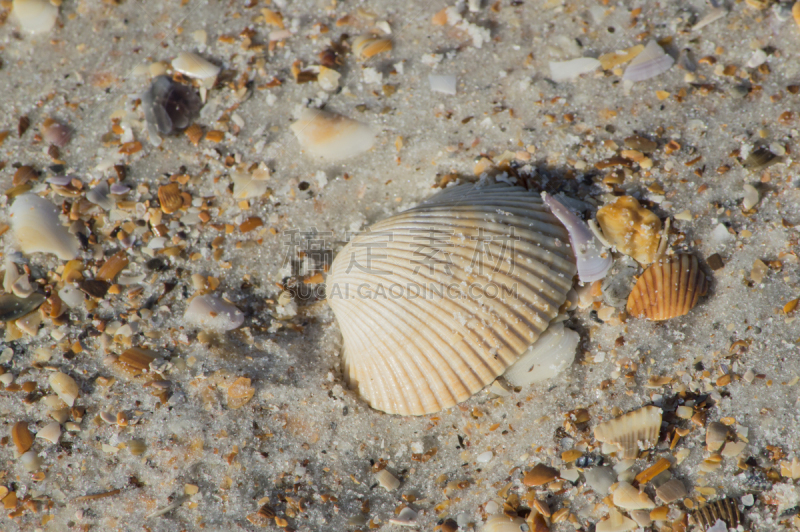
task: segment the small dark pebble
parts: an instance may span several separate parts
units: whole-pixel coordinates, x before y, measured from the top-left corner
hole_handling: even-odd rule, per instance
[[[710,256],[705,260],[710,268],[715,271],[722,269],[724,267],[724,263],[718,253],[714,253],[714,254]]]
[[[101,300],[107,293],[111,283],[100,280],[87,280],[79,283],[79,288],[90,296]]]
[[[153,81],[143,97],[143,106],[147,122],[161,134],[169,135],[184,129],[190,125],[202,106],[200,98],[192,88],[175,82],[167,76],[158,76]]]
[[[160,258],[154,258],[147,261],[146,266],[149,269],[155,271],[166,271],[169,267],[168,263],[164,259]]]
[[[56,164],[48,166],[48,169],[52,174],[57,175],[64,175],[66,169],[65,165],[61,164]]]
[[[744,484],[751,488],[764,491],[772,488],[772,482],[767,477],[763,470],[752,468],[748,470]]]
[[[762,146],[754,149],[742,163],[745,168],[755,172],[766,168],[774,164],[781,162],[782,158],[774,154],[766,147]]]
[[[441,526],[441,532],[457,532],[459,527],[456,521],[452,519],[447,519]]]
[[[27,131],[30,126],[30,119],[26,116],[21,116],[19,120],[17,130],[19,138]]]
[[[800,514],[800,506],[795,506],[793,507],[788,509],[781,513],[779,517],[781,518],[785,518],[794,516]]]

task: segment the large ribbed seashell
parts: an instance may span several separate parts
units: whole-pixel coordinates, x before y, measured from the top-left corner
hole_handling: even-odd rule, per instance
[[[631,412],[596,426],[594,430],[595,438],[601,442],[615,445],[620,449],[622,459],[633,459],[637,457],[640,450],[652,447],[658,441],[661,426],[662,412],[660,408],[653,406],[648,406]]]
[[[640,275],[627,301],[627,312],[631,315],[657,321],[665,320],[687,314],[697,303],[700,296],[705,295],[708,285],[705,274],[700,270],[697,258],[687,254],[679,254],[669,257],[661,258]]]
[[[726,528],[736,528],[743,523],[742,515],[738,507],[737,501],[726,497],[707,504],[701,507],[692,514],[691,521],[695,524],[701,526],[704,530],[712,526],[719,520],[723,520],[726,524]]]
[[[538,194],[501,183],[482,185],[469,184],[451,187],[411,209],[376,224],[354,238],[335,258],[327,282],[327,298],[339,322],[344,341],[345,377],[374,408],[390,413],[419,415],[442,410],[470,397],[504,372],[545,331],[569,292],[576,269],[567,231],[547,209]]]

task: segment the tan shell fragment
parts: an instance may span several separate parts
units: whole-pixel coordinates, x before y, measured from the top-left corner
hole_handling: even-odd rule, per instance
[[[53,390],[68,406],[72,407],[79,394],[79,387],[73,378],[68,375],[61,372],[55,372],[49,376],[48,380],[50,385]]]
[[[98,280],[110,282],[128,265],[129,261],[126,251],[122,250],[109,257],[98,270],[95,279]]]
[[[255,389],[251,384],[251,379],[244,377],[238,377],[227,390],[228,402],[228,407],[232,409],[237,409],[242,407],[252,399],[255,393]]]
[[[12,434],[12,439],[19,454],[23,454],[30,449],[33,443],[33,436],[28,428],[28,423],[20,421],[14,424],[11,432]]]
[[[302,147],[312,155],[331,161],[337,161],[356,156],[371,149],[375,141],[375,132],[370,126],[343,116],[316,109],[305,108],[297,121],[290,126]]]
[[[390,39],[377,37],[373,35],[363,35],[354,39],[352,46],[353,51],[359,59],[364,60],[368,59],[380,53],[392,50],[392,43]]]
[[[606,239],[622,253],[630,256],[643,265],[650,264],[656,259],[661,238],[661,222],[657,215],[640,205],[635,198],[628,196],[618,197],[615,202],[601,208],[597,211],[596,218]]]
[[[634,530],[637,528],[637,524],[632,520],[623,515],[615,509],[611,507],[608,514],[608,519],[598,522],[595,528],[596,532],[626,532]]]
[[[627,510],[650,509],[655,508],[655,504],[646,493],[640,491],[629,483],[621,480],[613,492],[613,501],[614,505]]]
[[[616,445],[620,450],[622,459],[635,459],[641,450],[651,448],[658,441],[661,426],[662,412],[660,408],[653,406],[647,406],[596,426],[594,430],[594,437],[601,442]]]
[[[417,415],[440,411],[464,400],[491,383],[545,331],[568,295],[576,269],[568,234],[535,193],[501,183],[485,185],[466,184],[448,188],[418,206],[377,223],[351,240],[334,260],[327,281],[327,297],[339,323],[344,341],[344,372],[350,384],[372,407],[389,413]]]
[[[160,186],[158,190],[158,196],[162,211],[168,214],[175,212],[183,206],[183,198],[181,194],[180,188],[178,183],[171,183],[167,185]]]
[[[627,311],[631,316],[641,317],[655,321],[662,321],[687,314],[697,304],[699,297],[706,294],[709,283],[704,273],[700,270],[697,258],[686,253],[660,259],[641,274],[628,298]]]

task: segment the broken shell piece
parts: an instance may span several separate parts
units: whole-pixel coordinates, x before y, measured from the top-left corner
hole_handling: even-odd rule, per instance
[[[744,522],[736,501],[726,497],[707,504],[692,513],[690,521],[702,527],[704,530],[716,524],[717,520],[721,520],[725,522],[727,530],[731,528],[735,529]]]
[[[29,450],[33,444],[33,436],[29,430],[27,422],[20,421],[14,424],[11,431],[12,439],[18,453],[22,454]]]
[[[659,438],[662,412],[660,408],[653,406],[647,406],[596,426],[594,430],[595,438],[601,442],[616,445],[621,453],[623,459],[633,459],[638,456],[639,451],[653,447]]]
[[[601,66],[601,62],[595,58],[585,57],[562,62],[550,62],[549,64],[551,75],[551,79],[556,82],[567,81],[577,79],[580,75],[592,72]]]
[[[343,116],[315,109],[306,108],[302,112],[299,119],[290,126],[302,147],[312,155],[331,161],[337,161],[353,157],[365,152],[372,148],[375,140],[375,133],[371,127]]]
[[[613,492],[613,503],[617,506],[626,510],[649,509],[655,508],[655,503],[648,497],[646,493],[640,491],[627,482],[619,482]]]
[[[634,530],[637,528],[636,522],[624,516],[614,508],[609,509],[608,519],[598,522],[595,528],[596,532],[626,532]]]
[[[575,254],[579,277],[582,282],[590,282],[603,279],[613,263],[612,254],[605,250],[586,224],[552,196],[543,192],[542,199],[551,211],[566,228],[569,233],[570,242]]]
[[[233,197],[236,199],[249,199],[263,196],[267,192],[269,180],[270,172],[268,168],[263,165],[252,171],[246,168],[237,168],[231,172],[231,177],[234,187]]]
[[[708,425],[706,435],[706,446],[708,451],[718,451],[725,442],[729,434],[729,428],[725,425],[719,422],[713,422]]]
[[[53,444],[58,443],[61,435],[61,425],[57,422],[52,422],[47,425],[40,430],[36,434],[36,439],[40,438],[48,441]]]
[[[372,407],[389,413],[418,415],[440,411],[466,399],[490,383],[513,363],[543,334],[565,301],[575,272],[574,256],[566,244],[568,234],[535,193],[503,183],[451,186],[413,208],[382,221],[353,238],[334,259],[327,281],[327,299],[339,323],[344,341],[344,372],[349,382]],[[368,250],[381,246],[381,260]],[[513,254],[508,246],[513,239]]]
[[[218,331],[227,331],[235,329],[241,326],[244,320],[244,313],[235,306],[214,295],[201,295],[194,298],[189,305],[184,315],[186,322],[190,324],[207,330]]]
[[[503,514],[496,514],[488,517],[486,522],[481,529],[481,532],[520,532],[521,530],[525,530],[526,522],[522,517],[510,517]]]
[[[232,409],[237,409],[242,407],[252,399],[255,393],[255,389],[251,384],[251,379],[244,377],[239,377],[229,386],[227,391],[228,401],[228,407]]]
[[[61,148],[65,147],[69,142],[72,135],[72,131],[70,127],[51,118],[47,118],[42,124],[41,129],[43,138],[49,143]]]
[[[105,210],[111,210],[116,206],[116,202],[113,198],[109,197],[110,189],[108,184],[106,181],[102,181],[86,193],[86,199],[90,202],[100,207]]]
[[[584,475],[586,482],[594,491],[603,495],[609,493],[611,486],[616,482],[616,473],[612,466],[603,466],[599,467],[595,467],[584,471]]]
[[[392,50],[392,43],[390,39],[377,37],[367,34],[367,35],[360,36],[353,40],[352,49],[353,51],[360,60],[366,60],[380,53],[386,52]]]
[[[388,491],[392,491],[400,487],[401,484],[399,480],[386,469],[382,469],[375,474],[376,479],[382,487],[383,487]]]
[[[614,203],[609,204],[599,209],[596,216],[604,237],[622,253],[631,256],[640,263],[644,265],[650,264],[656,259],[661,238],[661,221],[654,213],[641,206],[637,200],[630,196],[623,196],[616,199]]]
[[[165,213],[170,214],[180,209],[183,205],[183,198],[181,194],[179,183],[172,183],[158,187],[158,196],[162,211]]]
[[[42,464],[42,460],[35,451],[28,451],[20,456],[19,461],[27,471],[31,472],[37,470]]]
[[[656,496],[665,504],[669,504],[675,501],[684,499],[688,494],[683,482],[677,479],[672,479],[667,482],[656,489]]]
[[[69,260],[75,258],[78,254],[80,249],[79,240],[66,229],[61,223],[58,209],[51,202],[32,193],[21,194],[16,198],[9,211],[13,232],[23,252],[28,253],[42,252],[55,254],[60,260]]]
[[[34,34],[50,31],[55,25],[58,15],[58,7],[45,0],[14,0],[13,5],[12,12],[14,16],[18,21],[23,30],[27,31]]]
[[[24,299],[14,294],[6,294],[0,295],[0,322],[8,322],[17,320],[31,313],[42,305],[46,299],[44,295],[39,293],[34,293]]]
[[[158,76],[152,82],[148,90],[144,95],[142,100],[145,116],[149,127],[156,133],[168,135],[184,129],[189,126],[202,105],[199,97],[192,88],[178,83],[166,76]]]
[[[49,376],[48,381],[53,390],[68,406],[72,407],[79,394],[79,387],[73,378],[66,374],[61,372],[55,372]]]
[[[197,54],[189,52],[182,52],[171,62],[173,69],[187,76],[202,80],[215,79],[221,68],[213,64]]]
[[[655,40],[651,40],[645,47],[643,51],[632,60],[624,72],[622,79],[626,81],[636,82],[645,80],[656,76],[670,69],[674,63],[674,59],[669,55],[665,53]]]
[[[559,475],[559,471],[553,468],[540,463],[533,467],[531,470],[527,471],[523,478],[523,484],[529,487],[535,487],[542,486],[556,479]]]
[[[504,374],[505,379],[514,386],[526,386],[536,382],[551,378],[559,374],[572,364],[580,338],[579,333],[567,328],[561,323],[551,324],[538,340],[525,351],[516,362],[509,367]]]
[[[661,321],[685,315],[698,303],[699,297],[707,293],[708,283],[705,274],[701,271],[696,257],[685,253],[660,259],[648,268],[644,272],[637,280],[628,300],[627,311],[631,316],[640,317],[655,321]]]

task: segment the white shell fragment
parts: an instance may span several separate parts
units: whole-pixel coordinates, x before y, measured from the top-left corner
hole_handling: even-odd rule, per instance
[[[743,185],[744,193],[744,197],[742,206],[745,211],[750,210],[758,204],[759,200],[759,195],[758,191],[754,186],[749,184]]]
[[[382,469],[375,474],[376,479],[380,485],[388,491],[392,491],[400,487],[401,484],[399,480],[386,469]]]
[[[182,52],[171,62],[173,69],[187,76],[201,80],[205,80],[216,77],[219,73],[221,69],[217,66],[197,54],[189,52]]]
[[[183,316],[187,323],[208,330],[223,331],[227,331],[235,329],[242,325],[244,318],[244,313],[235,306],[214,295],[201,295],[193,298]]]
[[[526,523],[524,519],[520,517],[509,517],[503,514],[496,514],[489,517],[484,525],[481,529],[481,532],[519,532],[523,530]]]
[[[613,492],[613,503],[617,506],[626,510],[649,509],[655,508],[655,504],[646,493],[640,491],[629,483],[621,480],[617,485]]]
[[[457,91],[457,81],[455,75],[436,75],[432,74],[428,76],[430,88],[434,92],[450,95],[455,95]]]
[[[61,435],[61,425],[57,422],[52,422],[47,425],[40,430],[36,434],[36,438],[40,438],[48,441],[53,444],[58,443]]]
[[[369,126],[343,116],[316,109],[305,108],[302,112],[299,119],[290,126],[302,147],[312,155],[331,161],[337,161],[354,157],[371,149],[375,140],[375,131]]]
[[[508,368],[504,374],[505,379],[514,386],[526,386],[530,384],[551,378],[559,374],[572,364],[580,338],[579,334],[571,329],[565,328],[563,323],[559,322],[550,326],[535,343],[528,348],[513,365]]]
[[[692,30],[696,31],[703,28],[708,25],[726,16],[728,12],[727,9],[721,7],[717,7],[712,9],[705,15],[701,18],[693,25]]]
[[[666,54],[656,41],[652,40],[646,46],[644,50],[631,61],[625,71],[622,77],[623,80],[634,82],[646,80],[656,76],[670,69],[674,63],[674,59],[670,55]]]
[[[551,211],[568,230],[573,250],[575,254],[579,278],[583,282],[591,282],[602,279],[605,277],[613,262],[611,253],[605,249],[586,224],[571,211],[552,196],[542,193],[542,199]]]
[[[60,260],[71,260],[78,255],[80,248],[78,239],[68,232],[67,228],[61,224],[56,206],[49,201],[33,193],[25,193],[16,198],[9,211],[13,232],[18,241],[23,252],[27,254],[38,252],[55,254]]]
[[[662,412],[660,408],[653,406],[647,406],[596,426],[594,430],[595,437],[598,441],[616,446],[621,453],[621,457],[625,459],[633,459],[637,457],[640,450],[651,448],[658,440],[661,426]]]
[[[551,74],[550,78],[555,82],[568,81],[576,79],[581,75],[592,72],[601,66],[601,62],[593,58],[585,57],[562,62],[550,62],[549,65]]]
[[[107,181],[102,181],[86,193],[86,199],[92,203],[99,206],[105,210],[111,210],[116,206],[116,202],[113,198],[109,196],[110,188]]]
[[[344,340],[344,372],[349,382],[372,407],[389,413],[418,415],[440,411],[466,399],[493,381],[541,336],[566,299],[576,269],[566,230],[544,205],[536,193],[502,183],[451,186],[416,207],[379,222],[350,241],[334,260],[327,281],[327,299],[337,318]]]
[[[27,31],[34,34],[50,31],[55,25],[58,15],[58,8],[46,0],[14,0],[13,3],[12,13],[19,23],[23,30]]]
[[[616,510],[612,508],[609,510],[608,519],[597,523],[595,530],[598,532],[626,532],[634,530],[637,528],[637,524],[632,520],[626,517]]]
[[[68,375],[61,372],[55,372],[49,376],[48,381],[53,390],[68,406],[72,407],[79,394],[79,387],[73,378]]]
[[[267,192],[270,175],[269,169],[265,167],[259,167],[252,171],[246,168],[237,168],[231,172],[231,179],[234,186],[233,197],[236,199],[249,199],[263,196]]]
[[[24,453],[19,458],[20,462],[26,471],[32,472],[40,468],[42,464],[42,459],[38,456],[37,452],[31,450]]]

